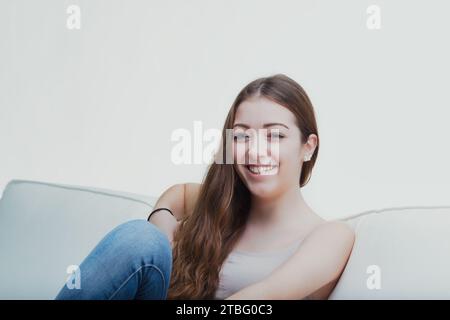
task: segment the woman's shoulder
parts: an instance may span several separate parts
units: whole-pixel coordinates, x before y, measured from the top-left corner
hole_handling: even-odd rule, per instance
[[[355,233],[352,227],[344,221],[340,220],[323,220],[317,223],[317,224],[310,233],[309,237],[320,239],[339,240],[338,243],[344,243],[353,244],[355,237]]]
[[[200,183],[185,183],[184,186],[185,193],[184,191],[185,197],[184,199],[185,203],[185,209],[186,215],[190,215],[192,212],[198,199],[198,197],[202,184]]]
[[[308,219],[310,223],[311,228],[311,232],[327,232],[331,231],[342,232],[348,234],[354,233],[353,228],[349,224],[344,221],[339,219],[335,219],[329,220],[323,218],[322,216],[311,210],[309,215],[310,219]]]

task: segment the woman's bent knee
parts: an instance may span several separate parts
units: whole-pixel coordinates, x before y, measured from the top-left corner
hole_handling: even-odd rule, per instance
[[[172,249],[168,237],[160,230],[157,227],[146,220],[140,219],[131,220],[121,224],[111,231],[110,237],[114,240],[116,248],[124,254],[128,253],[140,257],[146,257],[155,256],[160,259],[172,259]]]
[[[136,241],[147,241],[164,243],[166,242],[170,245],[169,241],[166,235],[157,227],[153,224],[143,219],[135,219],[123,223],[117,226],[113,231],[121,235],[132,238]]]

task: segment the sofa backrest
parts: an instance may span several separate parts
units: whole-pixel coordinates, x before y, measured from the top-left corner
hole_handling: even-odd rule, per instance
[[[5,188],[0,204],[0,299],[54,299],[69,275],[65,272],[69,266],[79,264],[105,234],[121,223],[133,219],[146,219],[157,199],[153,197],[103,189],[23,180],[12,180]]]
[[[344,220],[354,227],[356,237],[354,246],[346,267],[329,299],[450,299],[450,206],[416,206],[391,208],[370,211],[349,217]]]
[[[0,200],[0,299],[53,299],[68,277],[67,266],[79,264],[107,232],[119,224],[132,219],[146,219],[157,198],[118,191],[87,187],[21,180],[12,180],[6,187]],[[346,222],[355,230],[356,240],[346,267],[329,299],[450,299],[450,207],[403,207],[369,211],[339,219]]]

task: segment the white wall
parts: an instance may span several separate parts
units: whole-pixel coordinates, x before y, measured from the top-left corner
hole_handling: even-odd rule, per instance
[[[376,208],[409,205],[449,205],[450,157],[448,142],[450,55],[448,37],[450,4],[444,1],[422,2],[398,1],[121,1],[116,0],[28,1],[2,1],[0,6],[0,191],[12,179],[26,179],[101,187],[158,196],[167,186],[181,182],[200,182],[207,164],[176,166],[170,160],[172,130],[180,128],[193,129],[193,121],[202,120],[204,128],[221,128],[228,110],[240,89],[255,78],[281,72],[297,80],[308,92],[316,108],[321,142],[319,158],[309,185],[304,188],[305,197],[311,206],[325,218],[334,218]],[[70,30],[66,28],[67,8],[72,3],[81,8],[81,30]],[[381,30],[368,30],[366,8],[373,3],[381,8]]]

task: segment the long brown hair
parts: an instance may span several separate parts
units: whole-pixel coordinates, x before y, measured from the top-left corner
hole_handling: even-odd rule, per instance
[[[209,166],[201,187],[192,213],[182,219],[173,239],[173,265],[167,299],[214,299],[219,283],[219,275],[222,264],[237,242],[244,229],[250,209],[251,201],[250,193],[238,175],[234,164],[214,161]],[[317,135],[317,145],[310,161],[303,163],[298,187],[303,187],[309,180],[318,155],[319,143],[317,125],[312,104],[306,93],[299,84],[284,74],[277,74],[272,76],[256,79],[243,88],[236,98],[226,118],[222,133],[222,139],[215,158],[226,159],[226,129],[232,129],[235,118],[236,110],[243,101],[252,97],[263,96],[287,108],[295,115],[302,138],[302,143],[306,143],[308,135],[313,134]]]

